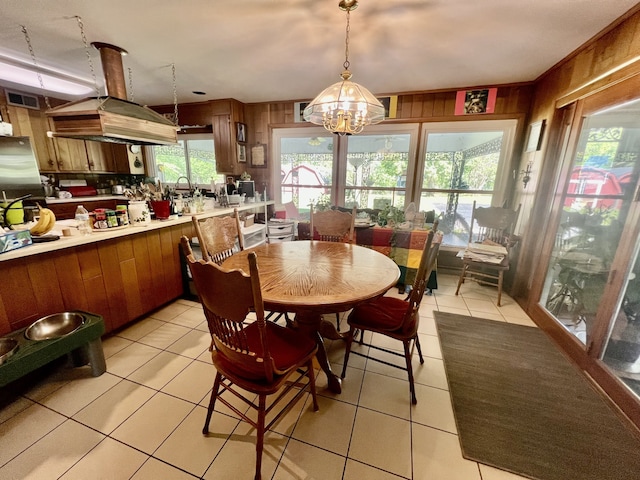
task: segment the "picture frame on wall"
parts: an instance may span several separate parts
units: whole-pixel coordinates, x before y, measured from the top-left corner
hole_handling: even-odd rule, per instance
[[[397,112],[397,108],[398,96],[389,96],[385,97],[376,97],[381,102],[385,109],[385,118],[396,118]]]
[[[266,144],[256,144],[251,147],[251,163],[252,167],[265,168],[267,167],[267,159]]]
[[[466,115],[487,114],[494,113],[497,95],[497,88],[489,88],[485,89],[467,90],[458,91],[456,95],[456,100],[454,113],[457,115]]]
[[[294,105],[294,123],[301,123],[306,122],[303,117],[304,109],[309,105],[310,101],[306,101],[308,102],[295,102]]]
[[[238,163],[246,163],[246,145],[238,143],[237,146],[237,159]]]
[[[526,146],[526,152],[532,152],[540,150],[541,148],[544,132],[546,124],[546,120],[542,120],[530,124]]]
[[[246,124],[245,124],[241,122],[236,122],[236,124],[237,142],[242,143],[246,143],[247,139],[247,129]]]

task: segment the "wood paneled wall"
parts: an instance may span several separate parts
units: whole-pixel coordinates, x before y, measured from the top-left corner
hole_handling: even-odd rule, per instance
[[[50,314],[73,310],[84,310],[104,317],[107,333],[181,296],[183,292],[180,258],[178,247],[181,235],[192,235],[191,223],[131,235],[114,239],[8,261],[2,262],[3,280],[0,284],[0,336],[25,327],[37,319]]]
[[[534,89],[532,83],[498,86],[495,113],[489,114],[458,116],[454,115],[456,94],[459,89],[442,91],[407,93],[398,94],[398,100],[396,118],[384,121],[389,123],[466,121],[484,119],[525,118],[529,111]],[[245,120],[247,124],[249,144],[261,143],[267,145],[268,157],[270,154],[271,128],[306,128],[310,124],[294,122],[294,105],[297,100],[278,102],[250,104],[245,104]],[[260,185],[267,184],[270,192],[270,169],[254,168],[248,167],[248,171],[256,182],[256,188]],[[493,86],[464,88],[468,90],[478,88],[488,88]],[[268,167],[272,164],[268,158]],[[519,137],[518,142],[523,142]]]

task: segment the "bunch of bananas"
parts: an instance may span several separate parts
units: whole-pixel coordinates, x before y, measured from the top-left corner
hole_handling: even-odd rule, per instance
[[[39,214],[39,218],[37,222],[34,226],[30,228],[31,235],[38,236],[44,235],[53,229],[56,222],[56,218],[54,212],[46,207],[42,207],[38,204]]]

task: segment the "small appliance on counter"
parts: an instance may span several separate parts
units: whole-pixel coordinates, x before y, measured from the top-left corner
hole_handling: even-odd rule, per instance
[[[59,185],[60,185],[60,189],[68,192],[74,197],[92,196],[96,196],[98,192],[96,188],[92,186],[88,186],[86,180],[60,180]]]
[[[255,193],[255,186],[254,181],[241,180],[238,182],[237,193],[241,195],[245,193],[245,197],[250,198],[254,197]]]

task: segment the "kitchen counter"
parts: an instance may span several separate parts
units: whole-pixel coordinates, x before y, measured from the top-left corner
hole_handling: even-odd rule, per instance
[[[179,246],[181,235],[193,236],[192,215],[186,215],[173,219],[152,221],[148,226],[97,231],[87,236],[75,235],[50,242],[39,243],[0,254],[0,263],[4,278],[0,285],[0,336],[19,330],[44,316],[65,311],[79,311],[90,312],[103,317],[107,333],[123,327],[185,294],[185,279]],[[237,207],[239,211],[263,211],[275,202],[247,203]],[[231,214],[234,208],[215,208],[196,215],[205,217]],[[58,229],[69,221],[61,221]]]
[[[67,198],[45,197],[45,200],[48,205],[54,204],[75,203],[90,202],[94,201],[109,200],[114,200],[126,202],[128,201],[128,198],[123,195],[103,194],[105,195],[85,196],[79,196],[75,197]]]
[[[130,225],[129,227],[101,230],[94,230],[92,234],[85,236],[77,234],[68,237],[60,236],[60,240],[38,243],[0,254],[0,262],[59,250],[103,241],[178,225],[190,223],[194,215],[204,218],[232,214],[235,208],[240,212],[255,209],[264,209],[269,205],[273,205],[274,201],[247,203],[234,207],[222,208],[218,207],[197,214],[186,214],[179,217],[162,220],[152,220],[150,224],[142,227]],[[55,226],[53,232],[60,232],[65,227]],[[78,201],[74,199],[54,199],[58,201],[66,202],[70,200]],[[96,197],[81,197],[85,198],[98,198]],[[101,198],[112,196],[102,196]]]

